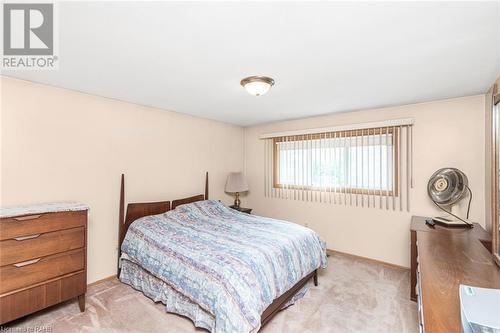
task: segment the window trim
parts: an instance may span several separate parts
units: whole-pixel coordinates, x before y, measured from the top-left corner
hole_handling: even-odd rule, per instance
[[[398,161],[400,157],[400,126],[394,126],[392,127],[383,127],[342,131],[323,133],[297,135],[286,137],[277,137],[273,138],[273,157],[272,164],[273,188],[278,189],[286,189],[299,190],[316,191],[330,193],[363,194],[368,195],[373,195],[395,197],[399,197],[399,190],[400,170]],[[393,140],[393,168],[394,172],[392,176],[393,180],[392,189],[388,190],[377,190],[362,188],[348,188],[334,189],[325,187],[311,186],[289,185],[280,184],[277,182],[279,178],[279,163],[278,142],[315,140],[331,138],[357,137],[371,135],[382,135],[386,134],[392,134]]]

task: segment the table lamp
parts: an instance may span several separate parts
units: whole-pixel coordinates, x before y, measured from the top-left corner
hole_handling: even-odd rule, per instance
[[[239,195],[241,192],[245,192],[249,190],[248,185],[244,176],[243,173],[239,172],[232,172],[228,175],[225,187],[225,192],[230,193],[234,193],[235,195],[235,199],[234,204],[237,208],[238,207],[240,206],[240,202]]]

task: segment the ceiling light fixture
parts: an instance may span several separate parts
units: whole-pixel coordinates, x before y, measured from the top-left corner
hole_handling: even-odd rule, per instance
[[[264,76],[251,76],[245,78],[241,80],[240,84],[245,88],[248,93],[252,95],[257,96],[263,95],[268,92],[275,82],[272,78]]]

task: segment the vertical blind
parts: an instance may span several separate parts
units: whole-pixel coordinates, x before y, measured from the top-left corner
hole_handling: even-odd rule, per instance
[[[309,130],[302,133],[297,131],[269,134],[261,137],[264,141],[264,194],[268,197],[345,205],[410,211],[410,189],[413,185],[413,121],[406,120],[381,123],[365,124],[359,127],[347,126],[336,128]]]

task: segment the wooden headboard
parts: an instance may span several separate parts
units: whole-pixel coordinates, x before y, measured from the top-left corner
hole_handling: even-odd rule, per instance
[[[191,203],[193,202],[205,200],[205,196],[202,194],[194,196],[180,199],[173,200],[172,203],[172,209],[174,209],[178,206],[185,204]]]
[[[119,264],[121,253],[121,246],[130,225],[136,220],[145,216],[161,214],[166,212],[180,205],[204,200],[208,200],[208,172],[206,172],[205,183],[205,193],[203,194],[185,198],[173,200],[171,205],[170,201],[151,202],[139,203],[128,203],[125,216],[125,199],[124,195],[125,189],[124,178],[124,174],[121,175],[120,197],[119,212],[118,244],[118,276],[120,272]]]

